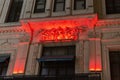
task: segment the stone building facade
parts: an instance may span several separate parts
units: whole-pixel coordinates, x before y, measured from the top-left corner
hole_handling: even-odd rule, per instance
[[[40,74],[49,75],[53,75],[61,69],[61,70],[65,69],[66,73],[70,71],[65,68],[56,69],[55,66],[58,65],[57,67],[63,67],[60,64],[66,64],[66,62],[75,61],[67,65],[74,66],[69,69],[74,69],[73,73],[77,74],[82,73],[101,73],[101,80],[119,80],[120,78],[120,50],[120,0],[61,0],[0,0],[0,62],[3,66],[1,67],[0,74],[3,75],[36,75]],[[48,71],[42,66],[49,64],[46,62],[52,62],[51,65],[55,65],[54,68],[57,70],[49,69],[47,66]],[[69,54],[69,51],[73,52],[73,54]],[[65,52],[67,54],[61,54]],[[113,6],[106,5],[108,4]],[[114,3],[110,2],[114,1]]]

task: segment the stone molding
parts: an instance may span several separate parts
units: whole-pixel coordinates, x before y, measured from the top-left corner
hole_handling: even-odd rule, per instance
[[[96,24],[96,28],[99,27],[97,28],[101,27],[110,28],[120,27],[120,19],[111,19],[107,20],[99,20]]]
[[[109,32],[105,33],[102,33],[103,36],[101,37],[104,39],[116,39],[120,38],[120,32]]]
[[[92,31],[94,32],[89,32],[88,35],[89,38],[101,38],[102,34],[99,32],[98,32]]]
[[[24,28],[20,27],[6,27],[8,28],[4,27],[6,28],[0,28],[0,34],[4,34],[2,33],[6,34],[9,33],[13,33],[18,32],[16,33],[22,32],[26,32]]]

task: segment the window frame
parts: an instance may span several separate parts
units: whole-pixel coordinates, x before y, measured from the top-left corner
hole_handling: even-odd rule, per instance
[[[55,0],[53,0],[53,1],[52,5],[53,3],[52,8],[52,15],[50,16],[61,16],[70,15],[71,4],[71,0],[65,0],[65,8],[64,9],[66,10],[62,11],[56,11],[55,13],[54,9],[55,5],[54,7]]]
[[[102,0],[102,7],[103,5],[102,10],[103,18],[120,18],[120,14],[106,14],[106,1],[104,0]]]
[[[57,8],[57,5],[62,3],[63,7],[62,11],[65,11],[65,7],[66,1],[65,0],[61,1],[57,0],[59,1],[55,0],[53,6],[54,4],[53,12],[59,12],[61,11],[57,11],[56,6]]]
[[[1,62],[0,65],[0,75],[4,76],[7,75],[8,67],[9,67],[10,59],[10,55],[0,55],[0,57],[5,56],[9,56],[5,61],[6,62]],[[5,69],[6,69],[5,72],[5,74],[3,74],[4,70]]]
[[[36,2],[39,0],[35,0],[34,13],[44,13],[45,11],[46,4],[46,0],[44,0],[44,3],[38,3]],[[37,6],[38,6],[41,5],[43,5],[45,7],[40,9],[45,9],[42,11],[36,11],[37,9],[36,10]],[[38,5],[36,4],[40,4]]]
[[[115,40],[117,41],[113,41],[112,44],[108,43],[107,44],[103,46],[102,54],[102,58],[101,56],[103,63],[102,62],[103,73],[105,73],[105,75],[103,75],[103,79],[106,80],[111,80],[111,76],[110,67],[110,61],[109,56],[111,51],[120,51],[120,44],[118,44],[119,40]],[[110,30],[109,32],[113,31],[114,30]],[[104,34],[105,34],[105,33],[104,32]]]
[[[106,7],[105,5],[106,9],[106,14],[120,14],[120,12],[118,9],[116,12],[116,5],[115,7],[116,3],[115,5],[115,0],[112,0],[111,4],[109,1],[109,0],[105,0],[105,3]],[[109,12],[109,8],[107,8],[108,6],[107,7],[108,2],[107,4],[108,1],[112,6],[111,8],[113,8],[112,12]],[[117,12],[118,10],[119,12]]]
[[[46,2],[45,2],[45,11],[40,13],[34,13],[34,9],[35,9],[35,2],[36,2],[36,0],[31,0],[32,3],[34,4],[30,4],[28,3],[27,7],[29,8],[29,10],[28,11],[31,11],[29,13],[26,13],[26,16],[27,16],[27,14],[30,15],[28,17],[31,17],[31,18],[43,18],[43,17],[47,17],[50,16],[50,12],[51,12],[51,3],[52,3],[52,0],[46,0]],[[29,6],[31,6],[30,9]],[[33,7],[32,7],[33,6]],[[30,13],[31,12],[31,13]]]
[[[17,19],[15,16],[11,16],[15,18],[13,20],[9,20],[10,17],[8,16],[12,15],[11,12],[12,11],[14,13],[17,15],[18,15],[14,10],[14,12],[11,10],[13,6],[14,7],[16,6],[12,5],[19,2],[20,1],[16,2],[18,1],[15,2],[14,0],[11,0],[9,3],[8,7],[10,7],[10,8],[8,8],[5,20],[4,22],[7,23],[15,22],[19,22],[19,21],[21,17],[22,10],[24,2],[24,0],[22,0],[22,3],[20,0],[21,4],[20,3],[21,7],[19,11],[18,10],[19,14],[20,15],[16,17],[18,17]],[[18,7],[18,6],[17,5],[17,7]],[[15,9],[16,9],[17,8],[15,8]]]
[[[5,0],[1,0],[0,3],[0,18],[3,10],[3,9],[5,2]]]
[[[75,73],[75,60],[72,61],[60,62],[55,61],[51,63],[51,62],[42,62],[40,66],[39,64],[40,70],[39,71],[39,75],[44,76],[61,76],[70,75],[74,75]],[[42,75],[42,71],[45,67],[47,70],[47,74],[45,75],[46,74]],[[64,75],[59,73],[60,69],[64,70],[63,69],[65,70],[64,73],[65,71]],[[51,75],[50,73],[52,68],[53,69],[55,70],[55,74]],[[69,69],[73,71],[74,72],[70,74],[67,72],[69,72],[68,68]],[[47,64],[51,64],[53,65],[49,65],[45,66],[45,63]],[[61,62],[63,65],[60,65]],[[43,65],[44,63],[44,67]],[[70,66],[69,67],[69,65],[70,65]]]
[[[119,75],[119,76],[120,79],[120,72],[117,70],[119,73],[119,74],[117,75],[116,75],[114,75],[118,72],[114,73],[116,69],[118,69],[118,68],[115,68],[116,67],[118,67],[119,66],[120,68],[120,59],[120,58],[117,57],[120,57],[120,51],[110,51],[109,54],[109,58],[110,64],[109,62],[110,66],[111,78],[111,80],[114,80],[112,78],[116,79],[115,78],[115,77],[119,77],[117,76]],[[114,68],[114,69],[113,71],[113,66]],[[116,64],[117,66],[115,66]],[[119,70],[120,70],[120,69],[119,67]],[[115,59],[115,57],[116,57],[116,58]],[[119,60],[119,61],[118,62],[118,60]],[[112,74],[112,72],[113,72],[113,73]]]
[[[42,57],[47,57],[44,52],[47,50],[51,51],[49,52],[51,53],[47,55],[51,56],[69,56],[73,54],[69,52],[73,52],[73,50],[74,50],[73,57],[74,55],[76,51],[75,52],[75,46],[56,46],[54,47],[44,47],[43,50]],[[62,50],[60,49],[64,50],[65,55],[64,53],[64,55],[59,55],[61,54],[57,55],[56,54],[54,55],[54,53],[53,55],[54,49],[56,53],[60,51],[58,50]],[[72,49],[73,47],[74,49]],[[69,51],[70,50],[72,51]]]
[[[81,1],[84,1],[84,8],[81,9],[76,9],[77,6],[76,4],[77,3],[77,1],[79,2],[78,0],[74,0],[74,10],[83,10],[83,9],[86,9],[86,0],[81,0]],[[76,2],[75,2],[76,1]],[[76,6],[75,5],[76,5]]]
[[[4,8],[3,6],[2,11],[0,19],[1,26],[11,26],[9,25],[14,26],[15,26],[18,25],[16,26],[20,25],[20,22],[8,22],[6,23],[5,21],[7,17],[8,12],[11,1],[12,0],[4,0]],[[22,6],[20,15],[19,20],[23,18],[24,18],[24,12],[26,5],[26,1],[28,0],[23,0],[23,5]]]
[[[72,64],[70,63],[73,62],[72,67],[70,68],[74,68],[74,72],[73,72],[75,75],[75,60],[71,60],[71,61],[55,61],[51,61],[51,63],[49,62],[41,62],[41,65],[39,62],[39,69],[40,67],[39,72],[40,76],[42,73],[42,69],[47,68],[48,68],[47,72],[48,71],[47,74],[49,75],[41,75],[43,76],[62,76],[60,74],[58,75],[58,72],[61,67],[59,66],[62,66],[66,69],[65,70],[65,75],[73,75],[68,73],[69,69],[68,71],[69,68],[67,67],[69,66]],[[43,47],[42,53],[41,57],[51,57],[52,56],[53,57],[57,55],[53,55],[52,52],[52,51],[57,50],[58,51],[62,49],[62,50],[65,49],[63,50],[68,52],[64,54],[66,55],[59,55],[58,56],[60,56],[72,56],[70,55],[75,56],[76,52],[76,46],[74,45],[70,45],[68,46],[57,46],[47,47]],[[49,72],[50,74],[49,70],[50,71],[49,69],[52,69],[54,66],[55,71],[55,75],[50,75]],[[47,50],[49,50],[51,55],[49,56],[44,55],[44,52]],[[74,52],[73,54],[69,54],[70,51],[69,50],[75,51]],[[62,63],[64,63],[65,62],[65,64],[66,66],[64,67],[65,66],[64,65],[60,65]],[[42,64],[47,63],[47,66],[43,67],[45,66]],[[69,62],[70,64],[70,65],[67,64],[67,66],[66,63],[67,62],[68,63]],[[59,65],[54,65],[53,64],[55,63]],[[53,63],[52,65],[49,65],[49,64]]]
[[[75,10],[74,7],[75,2],[76,1],[72,0],[72,15],[85,14],[93,13],[94,11],[93,4],[93,0],[85,0],[85,9],[83,9]]]

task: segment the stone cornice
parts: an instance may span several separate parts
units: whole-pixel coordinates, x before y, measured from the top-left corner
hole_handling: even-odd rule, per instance
[[[6,28],[0,28],[0,34],[6,34],[15,33],[26,32],[25,29],[24,29],[21,27],[6,27],[8,28],[4,27]]]
[[[96,25],[96,29],[98,27],[99,28],[100,27],[104,28],[102,27],[109,28],[113,28],[110,26],[114,26],[112,27],[114,28],[119,26],[120,28],[120,19],[110,19],[106,20],[99,20]]]
[[[8,27],[0,28],[0,39],[6,39],[4,40],[9,39],[17,39],[21,42],[28,42],[30,38],[30,36],[23,27],[19,27],[18,26],[14,27]]]
[[[46,21],[57,20],[64,20],[69,19],[82,18],[80,19],[87,18],[92,18],[90,19],[97,17],[97,14],[88,14],[84,15],[79,15],[65,16],[53,17],[51,17],[47,18],[49,17],[45,18],[31,18],[20,20],[26,22],[31,21],[29,22],[39,21],[41,22],[44,21],[42,22]]]

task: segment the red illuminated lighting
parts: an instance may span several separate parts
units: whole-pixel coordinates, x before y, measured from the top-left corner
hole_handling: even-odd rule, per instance
[[[92,63],[91,64],[89,70],[92,71],[101,71],[102,70],[101,65],[101,64],[94,65],[96,64]]]
[[[76,18],[70,19],[72,18],[68,19],[55,20],[51,20],[37,21],[29,21],[26,23],[23,22],[25,21],[20,21],[22,22],[22,26],[28,31],[29,31],[29,26],[31,26],[31,28],[35,31],[37,31],[41,29],[46,29],[59,28],[59,27],[63,28],[70,27],[68,28],[79,27],[84,27],[93,28],[97,21],[97,16],[96,16],[92,18]]]
[[[18,59],[17,59],[14,67],[13,74],[23,74],[24,72],[25,66],[24,68],[25,64],[24,60]]]
[[[23,74],[25,72],[23,71],[14,71],[13,74]]]
[[[100,57],[96,59],[94,58],[96,57],[92,57],[90,60],[89,69],[91,71],[101,71],[102,70],[101,61]]]
[[[40,42],[45,41],[53,41],[51,40],[56,41],[69,40],[77,40],[78,34],[78,29],[76,28],[68,28],[70,27],[63,28],[59,27],[59,28],[46,29],[46,30],[41,31],[40,35],[39,33],[37,40],[38,38]]]
[[[92,67],[88,70],[93,71],[101,71],[103,69],[99,68]]]
[[[56,20],[58,19],[48,20],[34,21],[22,22],[22,24],[23,28],[27,31],[25,32],[31,33],[29,34],[33,37],[35,37],[33,41],[35,40],[36,41],[54,41],[69,40],[76,40],[78,35],[77,36],[79,29],[81,29],[83,27],[87,27],[85,28],[89,29],[93,28],[97,21],[97,16],[93,16],[95,17],[87,18],[74,18],[66,19]],[[36,37],[36,33],[40,33],[38,34],[37,35],[37,39]],[[78,27],[78,31],[77,29]]]
[[[54,20],[48,21],[34,22],[29,22],[30,26],[35,30],[38,31],[36,30],[45,29],[59,28],[59,27],[63,28],[70,27],[71,28],[76,27],[80,26],[78,27],[83,26],[87,26],[88,27],[90,23],[91,25],[91,22],[90,21],[86,19],[81,19],[83,20],[79,19],[71,19],[69,20]]]

